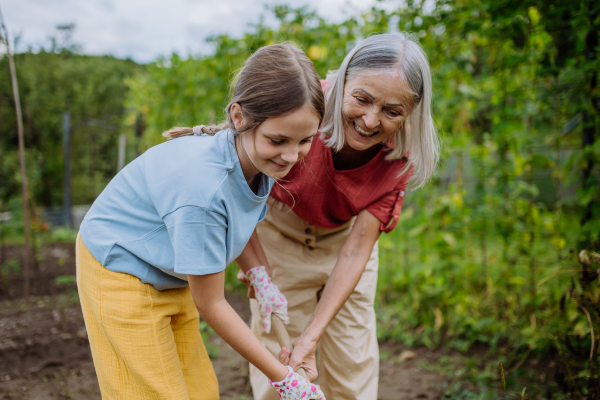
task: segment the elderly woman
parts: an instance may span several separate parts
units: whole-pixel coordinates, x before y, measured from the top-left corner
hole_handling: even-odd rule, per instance
[[[358,44],[346,57],[338,71],[329,75],[322,84],[326,98],[326,110],[319,137],[315,137],[310,152],[272,191],[267,215],[248,244],[252,251],[247,251],[237,260],[242,272],[238,277],[252,288],[248,293],[259,299],[251,301],[253,331],[270,351],[294,369],[305,368],[311,380],[317,379],[315,353],[319,342],[319,383],[327,398],[373,400],[377,398],[379,367],[379,355],[374,307],[378,266],[378,238],[382,232],[390,232],[396,226],[407,186],[422,187],[432,175],[438,159],[438,139],[431,113],[432,86],[430,68],[425,54],[415,38],[400,33],[372,36]],[[280,351],[274,334],[270,332],[269,318],[271,310],[286,319],[285,298],[287,298],[290,321],[288,332],[296,340],[293,352]],[[259,370],[251,366],[251,381],[255,400],[278,399],[277,395]],[[267,274],[285,297],[280,296]]]

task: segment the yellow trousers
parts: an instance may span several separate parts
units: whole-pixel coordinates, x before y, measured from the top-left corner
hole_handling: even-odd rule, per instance
[[[256,227],[272,271],[272,280],[286,297],[288,301],[288,309],[291,322],[287,327],[288,332],[293,340],[301,334],[315,309],[321,293],[337,261],[341,247],[350,233],[352,222],[335,229],[328,229],[316,227],[301,219],[284,203],[270,199],[267,217]],[[377,400],[379,369],[379,350],[377,341],[374,302],[377,282],[378,260],[378,247],[376,243],[362,276],[349,298],[329,325],[319,341],[318,362],[319,384],[328,400]],[[266,334],[262,327],[258,306],[255,300],[251,300],[252,329],[271,353],[277,355],[280,350],[275,334]],[[250,364],[251,383],[255,400],[278,400],[278,394],[268,385],[266,377],[256,368]]]
[[[95,367],[103,399],[126,400],[163,400],[218,400],[219,396],[217,379],[199,332],[199,316],[192,298],[189,287],[162,291],[158,291],[135,276],[111,271],[103,267],[92,255],[78,235],[76,249],[77,284]]]

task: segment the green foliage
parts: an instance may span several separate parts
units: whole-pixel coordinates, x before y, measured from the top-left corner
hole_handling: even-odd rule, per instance
[[[76,240],[77,236],[77,231],[69,228],[63,227],[52,230],[50,239],[49,240],[54,243],[69,243],[74,244]]]
[[[550,336],[554,342],[562,367],[562,375],[558,382],[565,393],[576,394],[581,398],[586,389],[590,399],[600,395],[600,377],[597,373],[600,369],[600,360],[597,355],[600,339],[596,336],[600,329],[600,254],[583,250],[577,256],[578,268],[570,271],[576,272],[577,279],[572,279],[570,287],[561,300],[559,318],[562,318],[562,322],[571,326],[572,330],[566,331],[558,329]],[[569,351],[563,351],[563,344],[565,349]]]
[[[442,395],[442,399],[463,400],[491,400],[497,398],[497,393],[498,392],[479,388],[474,390],[468,388],[464,388],[460,383],[455,383],[446,388]]]
[[[92,202],[116,172],[118,131],[126,91],[125,78],[141,68],[132,61],[113,58],[81,55],[64,49],[59,52],[42,50],[36,53],[30,52],[14,55],[24,119],[27,177],[33,204],[48,206],[62,206],[63,166],[62,152],[63,122],[63,113],[68,111],[71,115],[71,134],[72,204],[86,204]],[[0,187],[0,209],[22,189],[18,157],[16,120],[7,57],[0,58],[0,93],[0,118],[2,122],[0,138],[0,174],[3,178]]]
[[[20,261],[16,258],[10,258],[3,263],[0,267],[0,276],[4,282],[11,274],[19,274],[21,271]]]
[[[23,213],[22,197],[18,194],[12,196],[8,202],[4,206],[2,212],[4,217],[2,221],[0,221],[0,239],[3,243],[7,239],[11,240],[17,237],[22,237],[23,233]]]
[[[80,306],[80,300],[78,292],[75,288],[70,288],[65,292],[58,295],[56,299],[56,304],[63,314],[64,313],[66,308],[74,306]],[[66,321],[64,314],[63,315],[63,321]]]
[[[60,275],[55,278],[55,282],[57,286],[68,286],[72,285],[76,283],[76,276],[74,275]]]

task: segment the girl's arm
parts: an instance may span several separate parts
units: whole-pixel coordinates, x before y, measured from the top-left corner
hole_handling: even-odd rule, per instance
[[[272,381],[282,381],[286,376],[289,370],[272,356],[228,303],[224,296],[224,289],[225,271],[219,273],[204,275],[188,275],[188,280],[193,299],[200,314],[219,336],[247,360],[258,368]]]
[[[266,267],[270,276],[271,274],[266,255],[258,237],[256,228],[246,246],[236,261],[241,270],[245,273],[252,268],[262,265]]]
[[[248,298],[255,298],[255,290],[246,274],[252,268],[259,266],[264,266],[269,276],[271,276],[271,271],[265,254],[255,229],[250,239],[241,254],[236,260],[236,262],[240,269],[237,279],[244,283],[248,289]]]
[[[380,228],[381,222],[367,210],[363,210],[359,214],[350,234],[341,248],[340,255],[334,268],[327,282],[322,295],[311,317],[307,326],[296,342],[291,358],[288,350],[280,353],[280,361],[287,363],[295,370],[299,367],[305,368],[312,382],[317,378],[315,355],[317,344],[324,331],[354,290],[362,275],[374,246],[380,235]]]
[[[271,331],[271,317],[274,312],[286,325],[290,323],[287,308],[287,300],[270,278],[271,274],[267,259],[255,229],[249,241],[240,255],[236,260],[236,262],[240,268],[237,278],[248,287],[248,298],[256,298],[258,303],[260,313],[262,320],[263,329],[268,333]]]

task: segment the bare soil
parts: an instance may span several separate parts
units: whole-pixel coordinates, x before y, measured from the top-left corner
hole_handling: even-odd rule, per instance
[[[5,269],[0,271],[0,399],[28,400],[63,399],[81,399],[92,400],[101,398],[75,284],[69,277],[75,274],[74,246],[65,244],[54,244],[45,247],[41,252],[31,283],[31,294],[27,305],[23,296],[23,275]],[[424,348],[415,349],[408,359],[401,361],[399,356],[408,349],[397,343],[380,343],[383,356],[380,366],[379,400],[440,399],[444,384],[448,382],[448,378],[422,369],[419,365],[421,360],[433,362],[441,355]],[[207,344],[220,385],[221,399],[253,399],[249,383],[247,362],[217,336],[212,335]],[[240,315],[248,322],[250,314],[247,301],[236,293],[228,293],[228,300]],[[12,258],[19,258],[19,247],[4,247],[0,255],[0,267]]]

